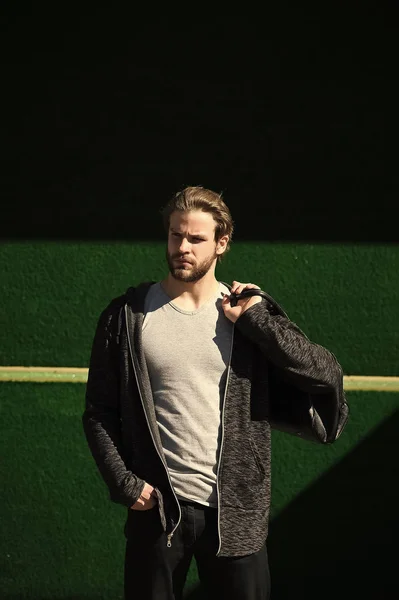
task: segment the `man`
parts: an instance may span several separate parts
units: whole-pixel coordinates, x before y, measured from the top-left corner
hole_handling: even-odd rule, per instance
[[[180,599],[191,560],[195,555],[199,577],[208,597],[230,600],[267,600],[270,596],[270,582],[266,544],[270,503],[270,438],[269,405],[273,395],[269,379],[276,376],[307,392],[324,390],[338,393],[342,388],[342,371],[334,356],[326,349],[311,342],[288,318],[273,315],[266,300],[258,294],[233,301],[234,294],[260,289],[256,284],[233,281],[231,286],[216,280],[215,267],[229,248],[233,231],[232,215],[219,194],[201,187],[188,187],[173,197],[163,212],[168,236],[166,258],[170,273],[161,281],[141,284],[112,301],[100,316],[92,348],[83,422],[88,444],[113,501],[126,506],[125,599],[165,600]]]

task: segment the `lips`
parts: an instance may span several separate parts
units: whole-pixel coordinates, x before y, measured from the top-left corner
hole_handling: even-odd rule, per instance
[[[181,264],[192,264],[191,262],[184,259],[174,259]]]

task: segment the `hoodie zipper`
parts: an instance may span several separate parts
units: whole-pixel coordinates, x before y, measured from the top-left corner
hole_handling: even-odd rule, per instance
[[[219,473],[221,461],[223,444],[224,436],[224,418],[225,404],[229,379],[231,361],[233,346],[235,327],[233,323],[232,331],[232,335],[228,368],[227,372],[223,403],[222,408],[221,422],[222,426],[221,442],[220,447],[219,457],[217,471],[217,477],[216,482],[218,502],[218,528],[219,546],[217,551],[216,556],[218,556],[221,548],[221,541],[220,518],[220,502],[219,479]]]
[[[172,538],[181,520],[181,509],[170,478],[167,466],[164,461],[159,451],[155,442],[154,438],[149,422],[146,410],[145,410],[142,393],[136,368],[130,337],[128,323],[127,309],[127,305],[125,305],[126,328],[129,347],[133,368],[138,389],[144,413],[146,418],[147,424],[149,430],[156,450],[166,471],[167,476],[173,493],[175,497],[179,510],[179,518],[177,523],[173,530],[167,536],[167,547],[170,548],[172,544],[171,543]]]

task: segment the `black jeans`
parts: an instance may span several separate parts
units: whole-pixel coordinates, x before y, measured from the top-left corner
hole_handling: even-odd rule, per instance
[[[182,600],[183,590],[193,554],[196,560],[198,573],[205,599],[232,600],[270,600],[270,578],[266,545],[259,551],[249,555],[234,557],[215,557],[219,543],[218,536],[217,509],[204,506],[191,502],[181,502],[182,518],[172,540],[172,546],[168,549],[166,536],[161,524],[158,507],[145,511],[130,511],[125,527],[126,546],[124,576],[125,600]]]

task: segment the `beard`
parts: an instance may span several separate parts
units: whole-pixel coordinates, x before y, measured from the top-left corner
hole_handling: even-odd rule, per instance
[[[166,257],[170,273],[174,279],[188,283],[193,283],[198,281],[204,277],[209,271],[212,266],[214,261],[217,256],[216,252],[211,256],[205,259],[200,263],[196,265],[191,263],[191,267],[181,266],[176,267],[173,263],[173,259],[166,248]],[[175,255],[174,259],[181,258],[179,255]]]

